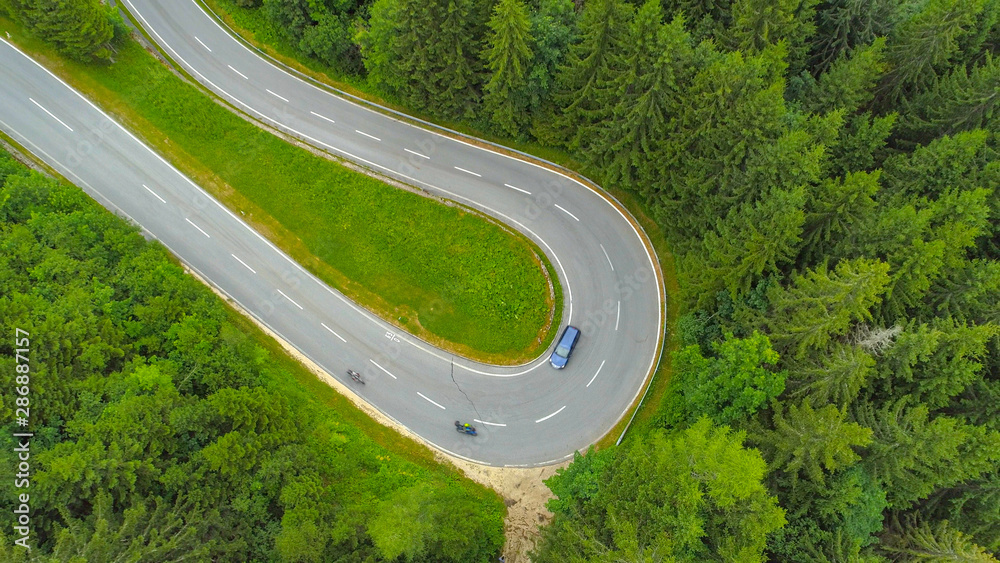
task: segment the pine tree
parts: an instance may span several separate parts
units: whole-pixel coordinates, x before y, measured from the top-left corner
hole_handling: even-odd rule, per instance
[[[892,0],[830,0],[819,5],[816,16],[817,30],[811,41],[811,53],[810,68],[818,75],[826,71],[830,65],[853,52],[857,48],[872,44],[877,38],[888,35],[895,24],[898,1]]]
[[[947,407],[970,386],[982,378],[982,361],[986,356],[988,343],[1000,333],[1000,328],[994,324],[974,325],[965,325],[948,318],[934,318],[931,323],[918,323],[913,320],[897,338],[893,347],[880,359],[878,369],[881,379],[872,392],[886,398],[900,398],[908,396],[931,409],[941,409]]]
[[[788,288],[774,287],[769,296],[773,310],[767,321],[772,339],[783,353],[799,359],[804,358],[809,349],[822,349],[836,336],[846,334],[852,322],[871,320],[871,307],[879,303],[883,291],[888,281],[888,265],[879,261],[859,259],[839,262],[831,273],[825,263],[803,275],[794,275]]]
[[[950,487],[974,478],[992,469],[1000,456],[1000,435],[947,416],[930,417],[928,409],[923,403],[911,406],[912,400],[905,398],[876,410],[873,403],[865,403],[854,413],[858,422],[873,429],[873,440],[866,450],[863,463],[868,470],[884,487],[891,507],[898,510],[906,509],[941,487]]]
[[[929,0],[911,17],[897,26],[890,40],[887,55],[890,68],[880,87],[880,95],[885,105],[910,97],[924,89],[941,70],[947,70],[947,64],[959,48],[959,40],[970,28],[984,6],[984,0]]]
[[[877,38],[872,44],[855,49],[849,55],[843,54],[821,75],[815,87],[806,91],[801,98],[803,107],[808,110],[818,113],[841,109],[847,114],[855,113],[873,98],[873,91],[880,77],[887,67],[884,61],[885,38]]]
[[[808,199],[802,237],[805,256],[813,261],[829,255],[835,241],[848,237],[855,230],[861,228],[865,219],[875,208],[873,197],[879,189],[879,171],[872,173],[849,173],[843,178],[826,179],[813,187],[813,192]]]
[[[718,224],[717,231],[705,233],[704,244],[703,269],[696,272],[698,282],[685,289],[689,291],[697,291],[702,303],[707,302],[719,289],[727,289],[731,295],[748,291],[764,274],[780,272],[779,266],[789,263],[799,251],[801,227],[804,221],[803,205],[804,191],[800,188],[787,192],[775,189],[762,200],[735,208]]]
[[[814,19],[816,0],[734,0],[731,6],[732,26],[728,31],[727,37],[730,48],[748,53],[760,53],[766,46],[784,42],[789,54],[788,59],[792,74],[797,74],[804,64],[806,53],[806,43],[815,31]]]
[[[808,399],[799,405],[792,404],[786,408],[783,403],[774,403],[773,430],[765,430],[760,437],[762,444],[771,455],[770,466],[787,474],[795,482],[802,473],[816,483],[824,483],[828,473],[849,467],[861,458],[852,448],[867,446],[871,441],[872,431],[856,423],[845,421],[845,412],[830,404],[814,410]]]
[[[607,181],[633,189],[653,179],[654,155],[666,132],[666,123],[677,96],[676,73],[691,61],[692,49],[682,20],[677,19],[665,28],[661,23],[662,11],[657,0],[650,0],[641,7],[634,20],[627,52],[621,57],[623,70],[612,85],[617,101],[611,117],[597,126],[589,153],[590,160],[606,171]]]
[[[995,114],[1000,104],[1000,63],[987,52],[984,62],[968,71],[963,65],[956,68],[949,74],[936,81],[932,87],[906,104],[907,109],[900,124],[901,135],[912,143],[927,143],[938,137],[981,128],[988,128],[995,125]]]
[[[484,88],[484,106],[494,124],[511,136],[521,136],[527,121],[526,111],[529,101],[526,90],[529,66],[532,59],[530,29],[531,25],[527,8],[521,0],[501,0],[496,6],[488,25],[491,31],[484,56],[493,75]]]
[[[616,61],[615,54],[622,52],[628,39],[628,26],[634,11],[631,5],[619,0],[593,0],[586,3],[579,25],[579,38],[577,43],[571,45],[565,63],[559,70],[555,100],[557,108],[549,123],[541,123],[535,134],[547,142],[564,145],[575,150],[587,144],[587,137],[595,124],[608,117],[614,105],[615,97],[609,86],[619,69],[612,67]]]
[[[808,398],[815,404],[833,403],[842,408],[848,406],[853,402],[873,371],[875,360],[860,347],[842,344],[834,344],[832,349],[816,358],[812,357],[804,361],[790,363],[788,368],[789,376],[788,380],[789,396],[798,399]]]
[[[403,0],[399,2],[377,0],[371,9],[370,27],[359,36],[365,63],[373,82],[398,95],[411,107],[448,118],[471,117],[477,102],[484,70],[480,56],[484,30],[476,18],[480,9],[470,0]]]
[[[960,531],[951,527],[947,521],[942,521],[933,526],[929,523],[910,518],[901,523],[897,519],[883,536],[882,550],[895,555],[897,559],[909,561],[953,561],[967,563],[997,563],[997,559]]]

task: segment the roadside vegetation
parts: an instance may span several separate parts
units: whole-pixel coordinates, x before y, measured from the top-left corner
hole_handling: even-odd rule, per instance
[[[90,64],[62,58],[35,40],[21,36],[18,43],[44,59],[54,71],[112,113],[209,190],[329,284],[399,326],[431,342],[479,360],[516,363],[537,356],[551,340],[550,322],[561,313],[561,293],[555,273],[541,251],[530,241],[465,208],[447,204],[397,188],[296,147],[237,116],[173,74],[135,42],[124,37],[114,48],[114,64]],[[549,280],[556,284],[555,300],[550,294]]]
[[[138,561],[266,561],[311,562],[384,560],[478,562],[493,561],[503,542],[504,503],[496,494],[436,462],[426,448],[378,425],[287,355],[269,338],[179,267],[161,245],[145,241],[137,230],[98,205],[77,188],[31,172],[0,151],[0,331],[0,370],[15,374],[15,328],[29,332],[31,464],[31,488],[15,489],[13,479],[2,480],[0,492],[6,500],[30,492],[32,552],[15,546],[10,526],[0,530],[0,560],[57,562]],[[14,408],[13,382],[0,393],[0,465],[17,466]]]
[[[1000,4],[997,0],[879,0],[868,2],[545,0],[365,0],[343,3],[290,0],[208,0],[227,9],[235,23],[273,25],[284,44],[331,67],[357,88],[446,122],[567,154],[609,190],[633,194],[663,230],[677,263],[679,313],[671,380],[657,402],[660,386],[625,445],[587,454],[551,481],[555,518],[534,555],[536,561],[599,561],[653,557],[689,561],[993,561],[1000,548],[1000,415],[994,405],[1000,390],[1000,165],[998,159]],[[317,37],[340,37],[337,55],[316,49]]]

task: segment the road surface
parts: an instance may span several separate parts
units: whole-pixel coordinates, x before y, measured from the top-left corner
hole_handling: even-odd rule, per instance
[[[618,207],[593,190],[553,171],[409,125],[336,97],[275,67],[232,38],[192,1],[132,0],[126,4],[154,39],[195,78],[246,113],[322,149],[491,214],[535,240],[556,267],[566,300],[560,328],[570,322],[584,331],[568,368],[557,372],[547,364],[548,353],[521,367],[488,366],[453,356],[396,329],[358,307],[311,275],[79,94],[5,41],[0,47],[0,129],[108,207],[133,220],[207,280],[365,400],[439,449],[475,462],[494,465],[529,466],[556,463],[597,440],[617,422],[637,396],[657,360],[663,324],[661,284],[641,235]],[[455,433],[453,420],[470,421],[480,429],[477,438]],[[345,374],[348,367],[361,371],[367,383],[360,387]]]

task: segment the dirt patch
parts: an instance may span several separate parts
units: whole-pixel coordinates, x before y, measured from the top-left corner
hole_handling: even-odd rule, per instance
[[[448,455],[428,445],[438,461],[450,464],[461,470],[469,479],[495,490],[503,499],[508,508],[505,523],[506,543],[502,551],[507,563],[525,563],[529,561],[528,554],[539,538],[539,526],[547,524],[553,516],[545,507],[545,503],[553,496],[543,481],[555,474],[558,469],[566,467],[570,461],[555,465],[532,468],[515,468],[484,466]],[[185,271],[204,284],[223,300],[251,321],[282,346],[284,350],[317,376],[321,380],[349,399],[356,407],[377,422],[421,443],[426,444],[424,440],[365,401],[350,388],[339,381],[246,311],[227,295],[184,264]]]
[[[549,524],[553,514],[545,508],[545,504],[553,495],[542,481],[555,474],[557,470],[568,465],[569,461],[557,465],[533,468],[513,468],[484,466],[439,454],[439,458],[450,462],[464,472],[467,477],[494,490],[503,497],[508,509],[505,525],[506,543],[502,551],[507,563],[525,563],[529,561],[528,552],[534,548],[539,538],[539,526]]]

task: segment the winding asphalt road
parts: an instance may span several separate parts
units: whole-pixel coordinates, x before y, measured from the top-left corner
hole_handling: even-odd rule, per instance
[[[478,463],[513,466],[543,465],[560,461],[599,439],[625,414],[656,364],[663,332],[663,286],[640,231],[620,207],[598,192],[547,168],[489,151],[403,122],[339,98],[272,65],[234,39],[192,0],[126,0],[127,7],[165,51],[205,86],[251,116],[322,149],[493,215],[532,238],[555,264],[566,299],[561,327],[571,323],[582,328],[583,335],[567,368],[558,372],[547,364],[548,353],[523,366],[507,367],[482,365],[438,350],[372,316],[312,276],[78,93],[8,43],[0,41],[0,129],[108,207],[131,219],[233,300],[375,407],[440,449]],[[460,419],[478,425],[477,438],[455,433],[451,422]],[[347,367],[361,371],[368,384],[360,386],[345,376]]]

